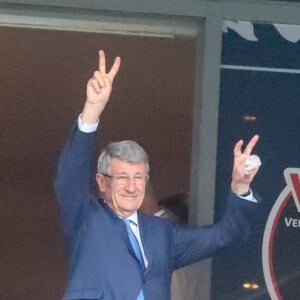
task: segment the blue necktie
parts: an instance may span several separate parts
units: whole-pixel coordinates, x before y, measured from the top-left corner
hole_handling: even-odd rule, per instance
[[[136,236],[133,231],[130,225],[131,221],[134,225],[135,223],[132,221],[127,219],[123,219],[126,225],[126,227],[131,244],[136,255],[139,261],[143,268],[144,271],[145,267],[145,264],[142,253],[141,248],[138,241]],[[144,300],[145,298],[142,290],[141,289],[138,295],[137,300]]]

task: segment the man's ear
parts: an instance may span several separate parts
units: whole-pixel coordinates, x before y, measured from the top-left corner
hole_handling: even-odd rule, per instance
[[[104,176],[102,174],[98,173],[96,175],[96,179],[98,186],[99,190],[103,193],[105,192],[106,185],[106,181]]]

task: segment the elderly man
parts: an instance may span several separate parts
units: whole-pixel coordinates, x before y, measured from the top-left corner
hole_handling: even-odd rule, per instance
[[[234,149],[234,162],[231,186],[225,215],[217,224],[208,227],[190,228],[182,227],[164,219],[138,212],[144,197],[150,169],[146,152],[140,145],[133,141],[122,141],[109,144],[99,157],[96,178],[99,189],[103,195],[103,199],[94,199],[90,193],[92,153],[99,119],[110,97],[113,81],[120,67],[121,59],[117,56],[111,69],[107,73],[104,52],[99,51],[99,67],[87,84],[87,95],[84,107],[75,127],[63,150],[60,158],[55,186],[61,210],[62,222],[67,241],[69,262],[69,283],[63,299],[93,299],[126,300],[144,299],[149,300],[170,300],[170,285],[172,272],[177,269],[209,257],[248,231],[248,216],[256,210],[256,201],[250,189],[250,184],[258,170],[258,166],[244,172],[246,161],[257,141],[259,136],[253,137],[242,153],[241,148],[244,142],[239,140]]]

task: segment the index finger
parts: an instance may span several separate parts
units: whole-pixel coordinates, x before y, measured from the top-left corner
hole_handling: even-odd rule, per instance
[[[119,56],[115,58],[113,65],[110,70],[108,74],[108,75],[111,79],[112,81],[116,75],[117,74],[120,67],[121,62],[121,58]]]
[[[240,155],[241,155],[241,149],[243,144],[243,140],[239,140],[236,144],[234,148],[233,154],[234,152],[234,157],[236,157]]]
[[[257,142],[259,139],[259,135],[254,135],[249,142],[246,147],[244,151],[245,154],[250,155]]]

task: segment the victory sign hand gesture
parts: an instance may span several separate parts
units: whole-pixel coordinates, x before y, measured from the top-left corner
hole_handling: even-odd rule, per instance
[[[237,142],[234,148],[234,161],[232,175],[231,190],[236,194],[242,194],[247,193],[250,189],[250,185],[259,169],[259,166],[255,167],[248,172],[245,172],[245,168],[247,163],[247,160],[251,154],[254,147],[259,139],[259,135],[254,135],[246,146],[244,151],[242,151],[243,139]]]
[[[85,105],[82,114],[82,122],[88,124],[97,122],[109,99],[112,89],[113,80],[118,72],[121,62],[120,57],[116,57],[113,64],[111,68],[107,73],[106,68],[106,63],[105,54],[103,50],[99,50],[99,68],[94,72],[93,77],[90,78],[87,84],[87,90],[86,92],[87,96]]]

